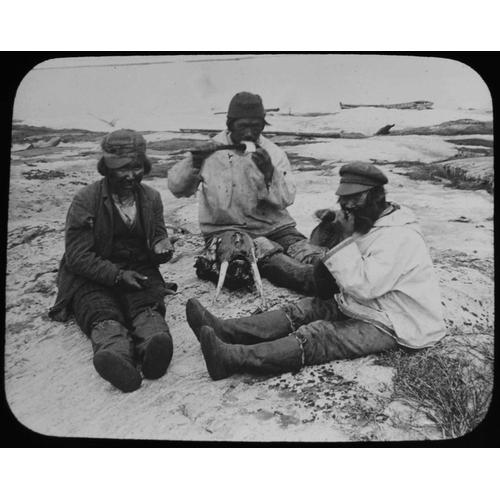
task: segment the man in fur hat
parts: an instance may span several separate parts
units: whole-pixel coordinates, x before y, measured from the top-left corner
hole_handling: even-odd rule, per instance
[[[189,299],[186,309],[187,320],[200,342],[209,374],[216,381],[238,372],[279,373],[298,370],[305,365],[316,365],[339,359],[354,358],[397,348],[419,349],[432,346],[445,335],[438,282],[424,237],[410,208],[386,201],[384,185],[388,182],[386,176],[372,164],[356,163],[343,166],[340,170],[341,180],[336,194],[341,208],[335,219],[336,244],[315,267],[323,297],[305,298],[276,310],[244,318],[223,320],[216,318],[195,299]]]
[[[176,197],[188,197],[194,195],[201,186],[199,200],[199,224],[208,249],[216,236],[226,231],[244,231],[256,242],[260,273],[276,285],[290,288],[308,295],[313,295],[312,266],[290,257],[287,252],[291,246],[307,238],[296,229],[296,223],[286,208],[294,202],[296,191],[290,164],[284,151],[262,135],[266,122],[266,113],[260,96],[247,92],[240,92],[233,97],[229,105],[226,124],[227,130],[220,132],[213,140],[202,146],[169,171],[168,187]],[[218,150],[218,146],[238,144],[244,142],[255,143],[256,151],[249,155],[235,150]]]
[[[75,196],[67,214],[65,234],[65,251],[60,264],[58,279],[58,292],[56,303],[48,314],[55,320],[66,321],[72,311],[77,323],[90,338],[94,353],[93,364],[100,375],[121,391],[130,392],[139,388],[142,381],[139,365],[145,378],[158,379],[165,374],[173,354],[172,338],[165,320],[164,297],[175,284],[166,285],[158,267],[172,258],[173,247],[168,237],[164,222],[162,201],[158,191],[141,183],[144,175],[150,172],[151,164],[146,155],[146,142],[140,133],[130,130],[119,130],[109,134],[102,142],[103,155],[96,167],[103,178],[80,190]]]

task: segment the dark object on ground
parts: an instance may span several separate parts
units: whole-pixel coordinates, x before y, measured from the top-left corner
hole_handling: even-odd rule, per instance
[[[480,138],[464,138],[462,139],[449,139],[444,141],[446,142],[463,146],[482,146],[488,148],[493,148],[493,140],[486,139]]]
[[[379,129],[375,134],[376,135],[387,135],[390,133],[390,129],[394,127],[396,125],[394,124],[390,125],[387,125]]]
[[[449,121],[436,125],[421,127],[403,129],[393,133],[393,135],[440,135],[444,136],[480,134],[491,135],[493,134],[493,121],[486,122],[469,119],[459,119],[461,120]]]
[[[442,162],[438,162],[428,165],[418,164],[400,165],[407,168],[407,172],[401,173],[412,179],[417,180],[426,180],[443,182],[443,179],[451,181],[447,184],[452,188],[459,189],[474,190],[483,189],[490,193],[493,193],[494,187],[494,164],[493,157],[470,158],[459,159]]]
[[[427,101],[414,101],[412,102],[402,103],[385,105],[365,104],[345,104],[341,102],[340,105],[341,109],[349,109],[361,107],[371,107],[393,109],[418,110],[431,109],[433,105],[433,102]]]

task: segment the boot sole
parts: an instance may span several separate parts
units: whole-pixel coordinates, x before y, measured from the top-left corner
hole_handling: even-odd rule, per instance
[[[211,327],[203,326],[200,331],[200,342],[201,348],[206,364],[209,375],[215,381],[224,379],[230,376],[230,375],[225,369],[220,359],[219,350],[217,344],[219,341],[215,334],[214,330]]]
[[[101,377],[123,392],[133,392],[141,387],[142,379],[139,372],[128,362],[115,352],[108,350],[104,350],[99,352],[94,356],[93,363],[96,370]]]
[[[173,344],[170,336],[165,334],[157,334],[151,338],[145,350],[144,359],[142,366],[142,372],[145,378],[152,379],[158,379],[165,375],[173,355]]]

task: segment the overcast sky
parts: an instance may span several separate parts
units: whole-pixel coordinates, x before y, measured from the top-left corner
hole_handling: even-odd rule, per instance
[[[175,124],[176,116],[187,114],[202,116],[217,111],[226,111],[230,99],[237,92],[245,90],[260,94],[266,106],[297,113],[319,111],[338,111],[340,103],[386,104],[418,100],[434,101],[434,108],[491,108],[491,98],[487,86],[476,72],[461,62],[433,57],[362,55],[301,55],[177,56],[150,56],[55,59],[40,64],[27,75],[19,87],[14,108],[14,118],[24,120],[62,119],[76,127],[84,116],[96,115],[102,117],[149,116],[153,125],[163,116],[166,124]]]

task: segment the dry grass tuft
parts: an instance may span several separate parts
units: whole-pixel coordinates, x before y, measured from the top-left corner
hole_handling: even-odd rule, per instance
[[[471,432],[485,417],[491,401],[493,385],[493,334],[474,344],[466,337],[451,337],[432,348],[410,354],[403,351],[388,352],[380,356],[378,363],[396,368],[395,385],[395,396],[409,399],[419,404],[429,417],[437,423],[445,438],[456,438]]]

